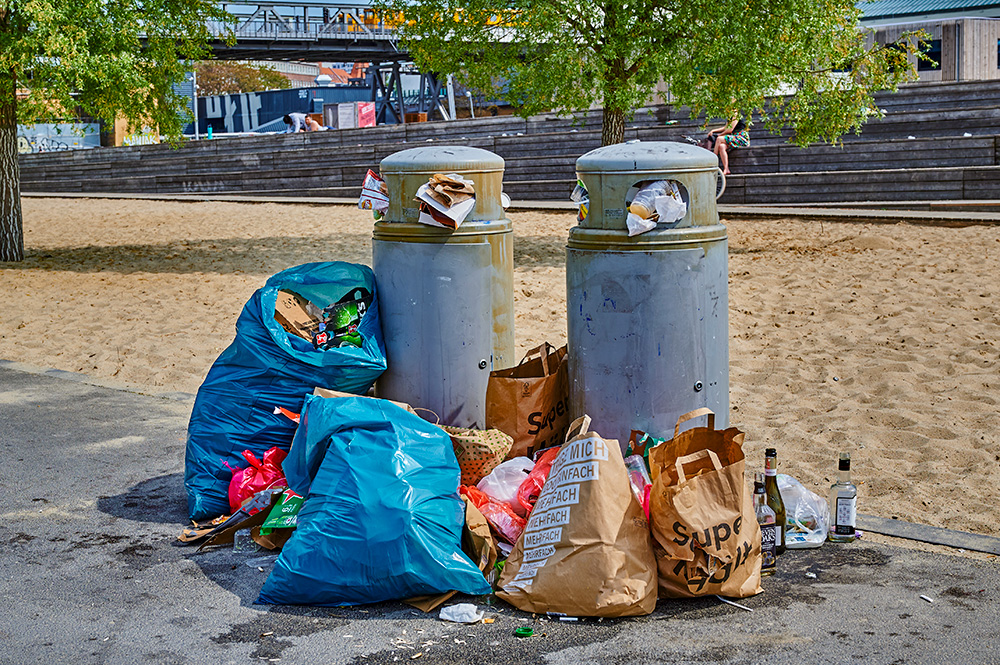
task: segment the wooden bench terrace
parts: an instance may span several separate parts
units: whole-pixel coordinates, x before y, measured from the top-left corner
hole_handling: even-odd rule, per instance
[[[291,196],[357,196],[365,173],[387,156],[402,149],[437,143],[476,146],[495,152],[506,160],[504,189],[513,199],[565,201],[576,181],[575,162],[581,154],[600,146],[601,112],[597,109],[568,118],[545,114],[524,119],[506,116],[302,134],[261,135],[187,143],[176,149],[166,144],[20,155],[22,192],[216,193]],[[787,143],[790,134],[770,135],[759,121],[751,127],[751,148],[732,150],[727,190],[720,202],[735,204],[770,204],[811,202],[1000,199],[1000,81],[916,84],[877,96],[887,115],[867,121],[860,135],[847,135],[839,145],[815,144],[802,148]],[[687,109],[665,105],[639,109],[627,125],[625,140],[684,141],[684,135],[700,135],[704,118],[691,118]]]

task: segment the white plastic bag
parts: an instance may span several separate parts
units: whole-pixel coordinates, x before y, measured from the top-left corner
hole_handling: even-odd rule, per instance
[[[644,219],[634,213],[629,212],[626,219],[628,231],[628,235],[630,237],[644,233],[656,227],[656,222],[649,219]]]
[[[785,535],[786,547],[792,549],[819,547],[826,539],[830,524],[829,505],[825,499],[809,490],[793,477],[785,474],[777,474],[777,484],[786,510],[786,530]]]
[[[667,189],[665,194],[655,198],[655,207],[658,218],[658,224],[667,226],[675,224],[683,218],[687,211],[687,205],[683,200],[677,183],[673,181],[666,181]]]
[[[527,514],[516,498],[518,489],[535,465],[528,457],[519,456],[502,463],[495,468],[477,484],[477,488],[495,500],[506,503],[519,515],[523,517]]]

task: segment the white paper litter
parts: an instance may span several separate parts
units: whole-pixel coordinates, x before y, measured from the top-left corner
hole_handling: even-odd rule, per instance
[[[435,200],[428,192],[431,187],[430,183],[425,183],[416,191],[415,198],[431,207],[437,212],[453,220],[457,229],[475,207],[475,197],[466,200],[449,207]],[[418,222],[432,226],[443,228],[450,228],[436,220],[428,214],[421,212],[418,218]],[[449,177],[462,182],[472,183],[473,182],[456,174],[448,174]]]
[[[441,620],[459,623],[472,624],[477,623],[483,619],[484,613],[478,610],[474,604],[468,603],[463,603],[442,608],[439,615]]]

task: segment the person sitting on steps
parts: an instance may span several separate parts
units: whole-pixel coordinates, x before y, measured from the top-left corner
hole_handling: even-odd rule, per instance
[[[714,152],[719,158],[722,165],[724,175],[730,175],[728,151],[729,148],[747,148],[751,144],[747,125],[736,112],[728,124],[708,131],[708,136],[714,140]]]

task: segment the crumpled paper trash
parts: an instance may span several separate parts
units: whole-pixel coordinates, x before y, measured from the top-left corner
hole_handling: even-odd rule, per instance
[[[439,619],[457,623],[472,624],[477,623],[483,619],[484,613],[478,610],[474,604],[468,603],[463,603],[445,607],[440,610]]]

